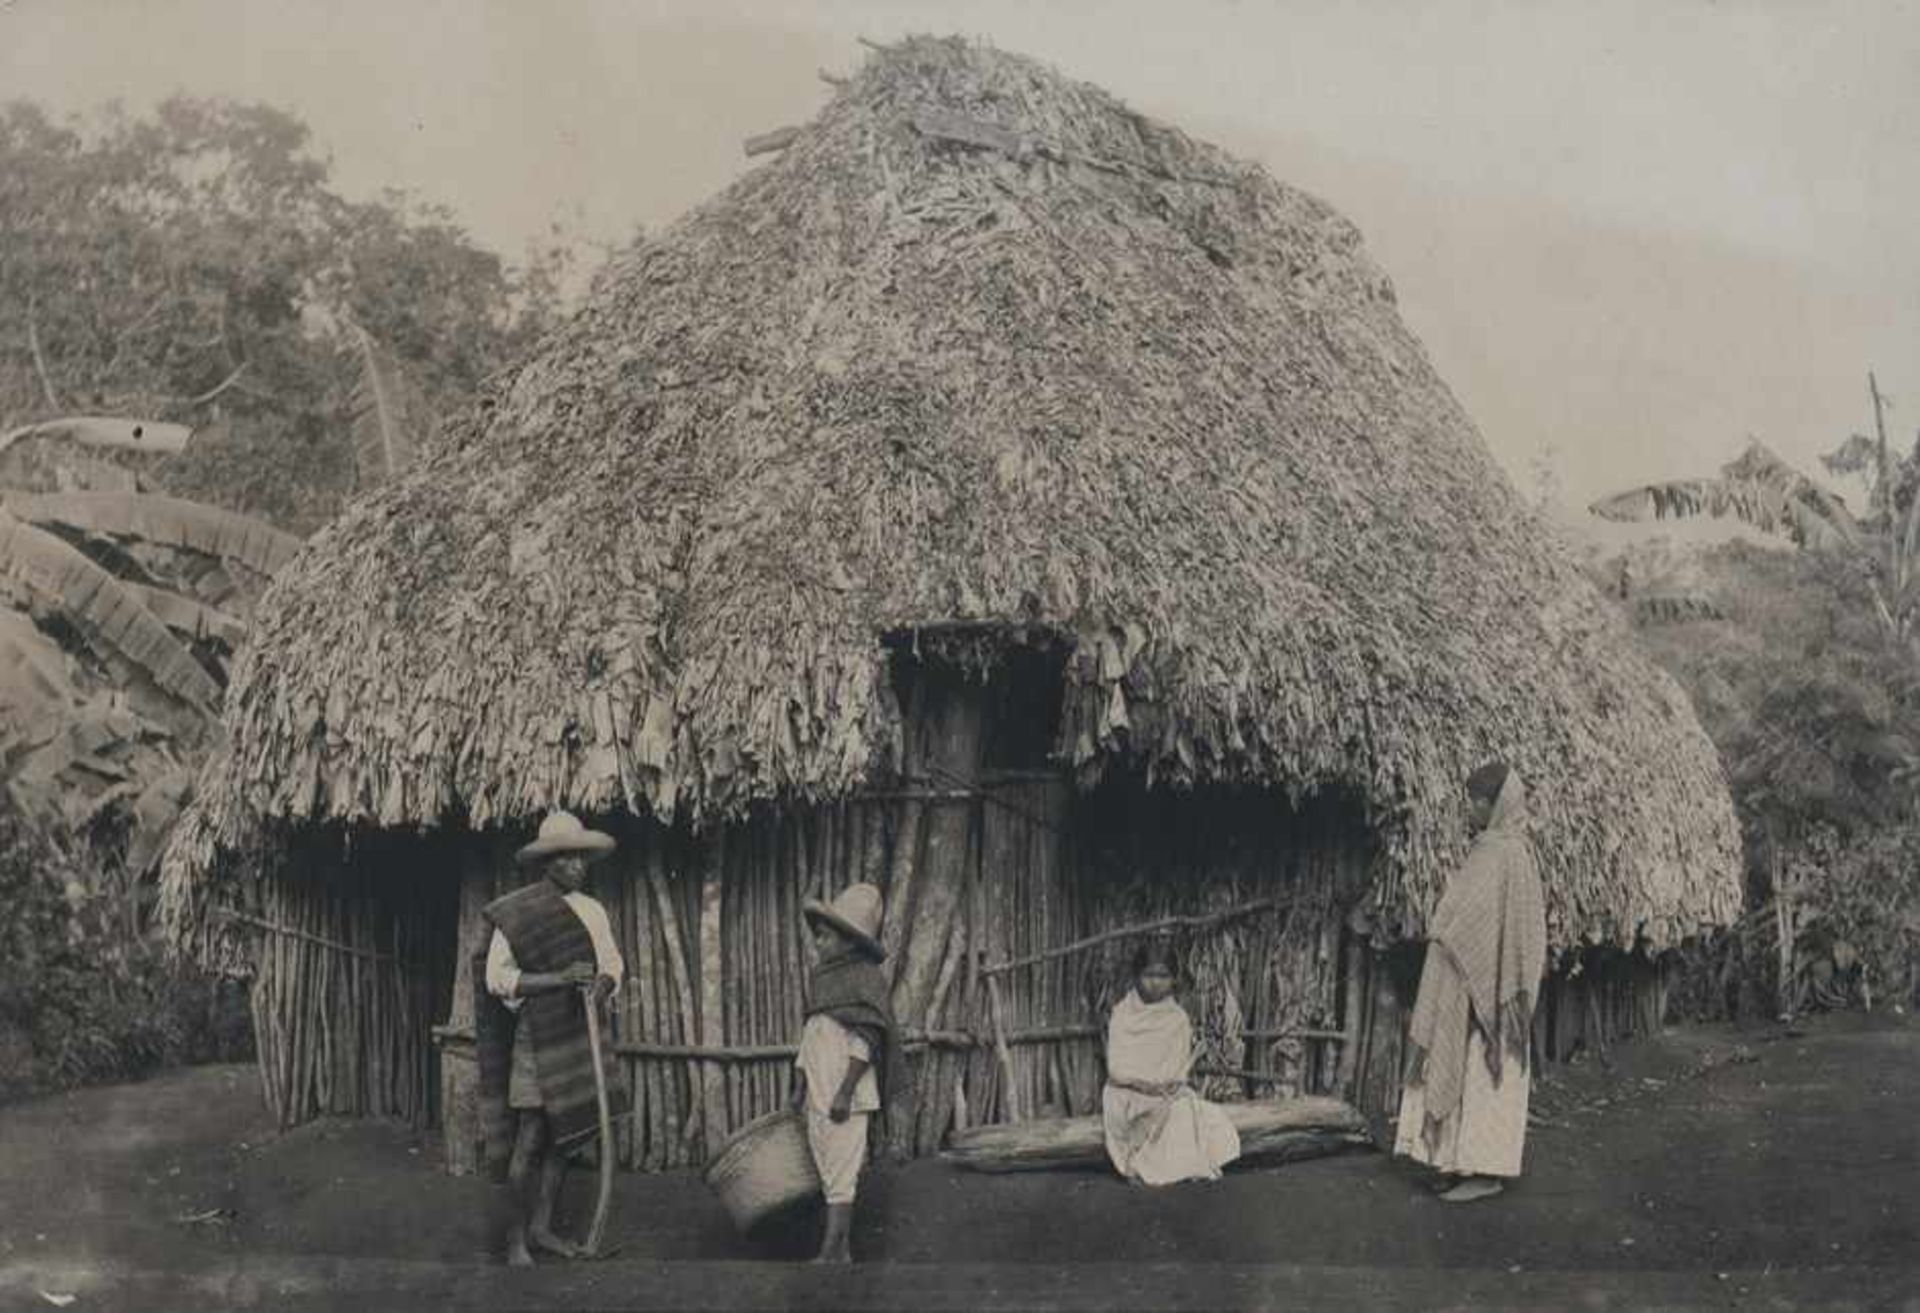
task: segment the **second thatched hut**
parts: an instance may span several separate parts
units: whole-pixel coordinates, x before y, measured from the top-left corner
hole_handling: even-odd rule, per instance
[[[1405,324],[1353,226],[1321,202],[1033,61],[955,40],[914,39],[876,54],[774,158],[621,260],[584,310],[445,429],[421,464],[319,533],[266,599],[227,696],[231,751],[208,777],[167,861],[169,905],[181,932],[252,971],[266,1089],[287,1121],[327,1110],[447,1115],[461,1160],[465,955],[480,904],[514,880],[508,855],[551,806],[586,813],[622,840],[599,882],[633,968],[618,1027],[636,1097],[626,1156],[649,1169],[691,1161],[781,1097],[805,979],[799,903],[859,878],[886,888],[897,1007],[915,1038],[923,1152],[958,1125],[1094,1107],[1101,1079],[1097,1026],[1119,978],[1125,927],[1186,916],[1214,1094],[1343,1090],[1380,1116],[1396,1096],[1407,955],[1465,843],[1461,782],[1485,758],[1510,760],[1530,784],[1555,946],[1568,952],[1656,953],[1738,908],[1738,836],[1718,763],[1680,691],[1648,662],[1503,476]],[[1542,1044],[1555,1053],[1628,1023],[1609,984],[1542,1009]]]

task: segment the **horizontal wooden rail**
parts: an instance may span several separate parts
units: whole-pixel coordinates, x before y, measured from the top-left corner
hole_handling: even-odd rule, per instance
[[[1079,953],[1109,942],[1180,928],[1192,929],[1207,928],[1231,920],[1278,908],[1296,900],[1293,896],[1281,896],[1243,904],[1216,912],[1166,917],[1155,921],[1117,928],[1023,957],[983,966],[980,972],[985,976],[995,976],[1021,968]]]
[[[799,1050],[794,1044],[728,1045],[671,1044],[631,1040],[612,1043],[611,1050],[627,1056],[687,1060],[748,1062],[794,1058]],[[966,1031],[944,1030],[931,1031],[907,1030],[903,1039],[906,1049],[932,1047],[962,1049],[993,1047],[991,1038]],[[1007,1042],[1015,1044],[1032,1044],[1098,1037],[1104,1028],[1093,1026],[1065,1026],[1034,1029],[1012,1033]],[[470,1026],[438,1025],[431,1029],[436,1042],[472,1043],[475,1035]]]
[[[1299,1077],[1286,1077],[1274,1073],[1202,1064],[1192,1067],[1193,1074],[1199,1076],[1210,1076],[1230,1078],[1271,1085],[1293,1084]]]
[[[218,918],[246,924],[274,934],[300,939],[340,952],[376,961],[392,963],[401,970],[412,970],[412,964],[404,961],[391,954],[346,944],[335,940],[230,909],[214,908],[210,914]]]
[[[797,1044],[724,1045],[672,1044],[643,1041],[620,1041],[609,1045],[612,1051],[630,1057],[728,1062],[790,1060],[798,1054]],[[906,1048],[990,1049],[995,1046],[991,1036],[956,1030],[906,1031],[903,1043]],[[1096,1024],[1034,1028],[1010,1032],[1004,1037],[1008,1045],[1027,1045],[1101,1038],[1105,1028]],[[1312,1040],[1341,1041],[1347,1038],[1341,1032],[1300,1030],[1226,1033],[1220,1038],[1297,1037]],[[474,1034],[470,1027],[441,1025],[431,1028],[435,1041],[471,1042]]]
[[[620,1041],[609,1046],[614,1053],[634,1057],[714,1061],[723,1062],[790,1061],[798,1055],[797,1045],[683,1045],[661,1044],[636,1041]]]
[[[1350,1037],[1345,1031],[1314,1028],[1292,1028],[1288,1029],[1270,1029],[1221,1032],[1220,1037],[1226,1039],[1253,1040],[1282,1040],[1292,1038],[1336,1042],[1346,1042]]]

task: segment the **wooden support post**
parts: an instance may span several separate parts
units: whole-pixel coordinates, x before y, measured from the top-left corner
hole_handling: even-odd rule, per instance
[[[1382,960],[1372,963],[1365,1063],[1361,1080],[1365,1096],[1362,1109],[1373,1126],[1376,1140],[1390,1143],[1389,1124],[1397,1114],[1402,1089],[1405,1015],[1388,964]]]
[[[962,919],[974,848],[972,830],[976,805],[969,797],[957,800],[907,799],[901,803],[902,826],[894,849],[894,878],[889,892],[883,938],[893,964],[892,1003],[897,1021],[906,1028],[936,1028],[943,970],[966,945]],[[906,732],[906,761],[909,772],[970,785],[980,770],[985,724],[985,689],[939,663],[914,666]],[[895,1148],[911,1153],[933,1148],[944,1101],[943,1058],[923,1051],[916,1062],[916,1099],[930,1106],[907,1118],[890,1119],[890,1125],[908,1130],[914,1142],[896,1141]]]
[[[723,831],[713,837],[702,870],[699,953],[700,975],[700,1042],[708,1047],[725,1045],[721,931],[722,889],[724,878],[725,836]],[[707,1160],[711,1162],[725,1136],[728,1123],[725,1070],[718,1064],[709,1062],[702,1065],[700,1076],[704,1147]]]
[[[461,884],[455,936],[455,974],[444,1025],[450,1030],[464,1031],[470,1038],[474,1021],[473,958],[485,948],[481,910],[491,898],[493,883],[481,840],[474,840],[461,865]],[[478,1096],[477,1056],[470,1040],[464,1044],[443,1042],[440,1049],[442,1105],[441,1110],[446,1167],[449,1174],[464,1175],[478,1171],[481,1130]],[[375,1045],[376,1085],[386,1085],[384,1051]],[[368,1003],[377,998],[379,975],[373,975]]]
[[[1343,965],[1343,1021],[1345,1034],[1338,1060],[1336,1087],[1339,1097],[1354,1101],[1363,1011],[1362,993],[1366,986],[1368,944],[1365,939],[1356,934],[1349,933],[1343,936],[1345,961]]]
[[[649,881],[666,944],[669,971],[679,1002],[680,1032],[689,1042],[699,1034],[690,975],[687,967],[677,914],[673,906],[673,895],[664,874],[656,867],[649,870]],[[685,1121],[678,1140],[678,1148],[682,1153],[690,1149],[697,1124],[701,1099],[697,1088],[691,1090]]]
[[[1023,1119],[1012,1057],[1006,1041],[1004,1022],[1004,1008],[998,979],[993,976],[986,976],[990,1022],[993,1034],[995,1050],[1003,1081],[1003,1105],[1009,1121],[1018,1122]]]

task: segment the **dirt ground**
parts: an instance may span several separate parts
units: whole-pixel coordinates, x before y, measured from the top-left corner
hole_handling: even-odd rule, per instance
[[[0,1308],[379,1307],[1147,1308],[1275,1307],[1920,1308],[1920,1027],[1903,1018],[1833,1017],[1787,1030],[1686,1029],[1554,1072],[1538,1093],[1525,1180],[1501,1199],[1463,1207],[1438,1203],[1384,1154],[1361,1153],[1158,1191],[1131,1188],[1101,1171],[981,1177],[928,1161],[876,1171],[863,1183],[852,1272],[828,1272],[795,1262],[814,1240],[810,1215],[741,1239],[694,1175],[621,1176],[606,1259],[509,1274],[484,1254],[483,1186],[440,1173],[436,1138],[386,1123],[327,1122],[277,1134],[248,1067],[210,1067],[0,1109]],[[591,1181],[576,1172],[568,1203],[583,1205]]]

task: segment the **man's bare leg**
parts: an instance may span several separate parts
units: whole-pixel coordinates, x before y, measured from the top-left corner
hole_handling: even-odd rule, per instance
[[[853,1204],[829,1204],[827,1208],[825,1233],[820,1251],[814,1262],[840,1264],[851,1262],[850,1238]]]
[[[553,1149],[544,1160],[529,1232],[530,1243],[535,1247],[566,1257],[577,1257],[583,1252],[582,1247],[559,1236],[551,1229],[555,1204],[569,1164],[565,1154]]]
[[[511,1267],[531,1267],[533,1261],[529,1246],[529,1223],[537,1180],[543,1169],[541,1159],[546,1137],[545,1113],[535,1109],[523,1109],[518,1112],[516,1138],[509,1166],[507,1193],[509,1203],[507,1231],[507,1262]]]

